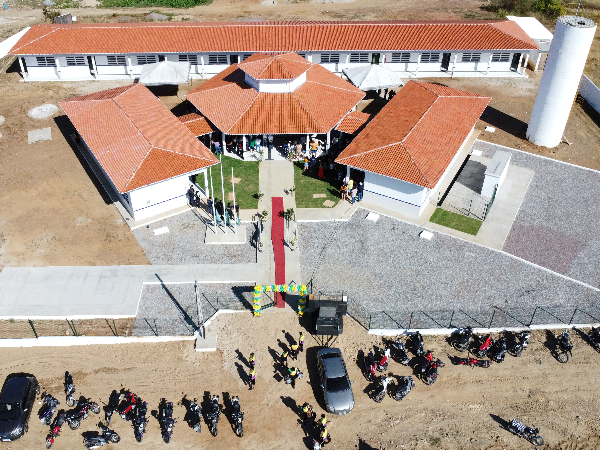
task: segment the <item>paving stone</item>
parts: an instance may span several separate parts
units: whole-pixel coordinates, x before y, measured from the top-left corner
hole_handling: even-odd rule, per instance
[[[52,140],[51,131],[51,127],[45,128],[28,131],[28,142],[29,144],[51,140]]]
[[[326,200],[323,204],[325,206],[330,208],[334,206],[335,206],[336,203],[335,202],[330,200]]]
[[[313,194],[313,198],[326,198],[326,194],[324,193],[316,193],[318,194]]]

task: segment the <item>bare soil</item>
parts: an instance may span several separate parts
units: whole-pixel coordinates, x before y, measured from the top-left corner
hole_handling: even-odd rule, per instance
[[[428,386],[416,378],[413,369],[392,361],[387,369],[395,376],[412,375],[417,385],[405,400],[398,402],[387,396],[379,405],[366,395],[373,386],[366,381],[356,361],[358,354],[373,345],[382,345],[381,338],[369,335],[348,317],[344,333],[334,345],[342,350],[353,385],[356,406],[348,416],[328,416],[332,442],[329,448],[348,449],[531,449],[527,442],[502,429],[503,422],[516,417],[527,424],[537,426],[547,444],[543,449],[595,449],[600,445],[598,419],[600,404],[597,393],[599,355],[572,332],[575,354],[567,364],[558,364],[545,346],[546,332],[534,332],[529,346],[519,359],[508,355],[505,362],[486,369],[452,365],[449,356],[467,356],[451,349],[443,338],[425,337],[425,346],[446,362],[435,385]],[[314,429],[303,429],[299,422],[299,406],[308,400],[319,415],[325,411],[314,360],[319,343],[307,333],[307,348],[293,364],[306,374],[293,388],[281,381],[280,366],[273,362],[289,339],[296,339],[301,329],[294,314],[266,311],[258,320],[247,313],[221,316],[210,327],[218,331],[219,351],[212,353],[197,353],[191,340],[171,343],[72,347],[58,352],[43,348],[1,349],[0,378],[17,371],[30,372],[37,376],[43,388],[63,401],[62,384],[65,370],[72,371],[78,395],[85,395],[100,403],[107,400],[112,389],[131,389],[148,403],[149,411],[156,410],[161,397],[177,403],[184,397],[201,399],[209,393],[219,394],[221,401],[228,396],[239,395],[244,415],[245,438],[236,438],[228,422],[228,409],[221,418],[218,437],[211,437],[204,423],[201,434],[195,434],[183,421],[185,409],[176,405],[174,416],[177,420],[171,445],[175,448],[306,449],[315,435]],[[56,450],[81,448],[82,432],[95,430],[98,417],[91,415],[76,432],[64,427],[55,444]],[[16,450],[42,447],[47,430],[33,415],[28,435],[5,447]],[[121,437],[121,448],[136,446],[131,425],[116,416],[111,424]],[[143,444],[144,449],[163,448],[157,420],[151,417]],[[248,371],[247,362],[250,352],[255,352],[257,361],[257,385],[250,392],[242,380]]]

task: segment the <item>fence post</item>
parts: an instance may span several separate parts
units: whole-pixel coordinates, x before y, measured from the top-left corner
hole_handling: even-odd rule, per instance
[[[34,327],[33,321],[32,320],[28,320],[31,327],[33,331],[36,338],[40,338],[39,337]]]
[[[113,324],[115,332],[116,337],[119,337],[117,328],[116,326],[114,318],[113,320]]]
[[[450,322],[448,328],[452,328],[452,322],[455,311],[453,309],[452,312]]]
[[[528,326],[530,327],[533,322],[535,314],[537,311],[538,307],[536,306],[533,313],[532,317]]]
[[[574,318],[577,312],[578,308],[576,307],[572,316],[569,322],[569,325],[571,325]]]
[[[370,313],[369,317],[369,321],[368,330],[372,329],[371,328],[371,320],[372,316]]]
[[[496,310],[494,308],[493,312],[492,317],[489,324],[488,328],[492,328],[491,327],[495,314]]]
[[[70,324],[73,332],[76,337],[78,337],[78,334],[75,327],[74,322],[72,319]],[[69,323],[68,319],[67,322]]]
[[[413,315],[415,313],[411,312],[411,316],[410,317],[408,329],[412,328],[411,327]]]

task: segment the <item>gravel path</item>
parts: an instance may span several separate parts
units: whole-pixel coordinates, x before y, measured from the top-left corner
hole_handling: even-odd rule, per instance
[[[206,230],[206,226],[201,217],[196,211],[189,211],[160,221],[143,228],[136,229],[133,232],[137,240],[152,264],[176,265],[183,264],[223,264],[256,263],[256,250],[253,239],[255,228],[254,224],[250,223],[246,224],[246,242],[242,244],[204,244]],[[169,233],[155,236],[153,230],[166,226],[169,228]]]
[[[594,321],[582,312],[573,310],[577,306],[584,306],[586,311],[600,319],[600,310],[591,309],[590,304],[600,300],[600,293],[580,284],[518,260],[506,254],[438,233],[429,242],[418,237],[419,227],[382,216],[376,224],[365,219],[366,211],[359,208],[349,222],[299,223],[299,237],[302,279],[308,281],[312,278],[315,292],[333,293],[343,291],[349,297],[349,312],[366,326],[371,315],[372,328],[444,327],[450,324],[457,325],[492,326],[521,326],[530,323],[546,323],[569,322],[574,312],[573,323]],[[493,304],[504,310],[494,313]],[[535,306],[544,306],[544,310],[535,310]]]
[[[491,157],[496,150],[510,151],[512,155],[511,164],[533,170],[534,175],[515,221],[502,250],[595,287],[600,287],[600,217],[597,206],[600,202],[600,173],[595,171],[537,156],[516,150],[511,150],[478,140],[472,148],[482,151],[484,156]]]
[[[133,335],[142,336],[165,335],[172,336],[193,334],[201,319],[206,322],[219,308],[230,309],[251,309],[251,305],[254,285],[236,285],[224,283],[198,283],[202,315],[199,319],[194,283],[185,284],[144,284],[137,314]]]

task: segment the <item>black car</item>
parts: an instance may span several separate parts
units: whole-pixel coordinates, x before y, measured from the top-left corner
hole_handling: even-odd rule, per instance
[[[12,374],[8,376],[0,393],[0,441],[11,441],[21,438],[28,430],[28,423],[36,396],[39,394],[39,385],[34,375],[18,373],[20,374]]]

